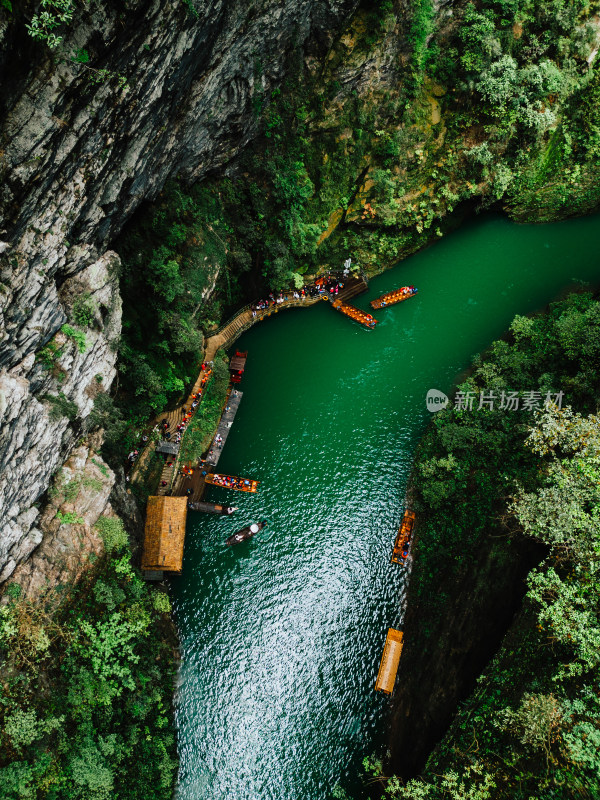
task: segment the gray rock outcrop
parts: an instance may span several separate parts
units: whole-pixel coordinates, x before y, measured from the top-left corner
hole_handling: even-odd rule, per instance
[[[0,511],[4,520],[0,537],[0,583],[43,541],[38,505],[53,475],[67,459],[90,412],[95,393],[109,388],[114,375],[120,316],[116,257],[104,251],[142,200],[156,196],[168,178],[177,174],[192,182],[227,162],[257,133],[258,110],[284,78],[292,63],[326,53],[340,26],[357,5],[357,0],[266,0],[259,2],[192,0],[185,3],[133,0],[119,14],[110,6],[95,4],[79,7],[56,52],[28,38],[21,10],[10,17],[0,8],[0,71],[5,75],[0,85],[0,309]],[[76,339],[60,330],[72,321],[73,303],[87,292],[99,311],[84,331],[88,346],[81,353]]]

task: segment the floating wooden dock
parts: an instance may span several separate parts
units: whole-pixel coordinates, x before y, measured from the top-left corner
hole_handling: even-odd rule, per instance
[[[391,559],[391,563],[404,564],[407,559],[412,535],[413,528],[416,516],[414,512],[410,510],[406,510],[400,527],[397,534]]]
[[[258,481],[233,476],[218,474],[206,474],[204,481],[208,484],[234,490],[254,493],[257,491]]]
[[[383,307],[396,304],[415,296],[418,291],[414,286],[405,286],[383,295],[370,302],[371,307],[374,309],[379,309]]]
[[[377,322],[371,315],[349,304],[344,303],[340,298],[332,302],[332,307],[352,319],[358,322],[368,328],[374,328]]]
[[[214,437],[209,449],[206,459],[206,469],[217,466],[221,454],[234,420],[242,398],[243,393],[234,388],[228,396]]]
[[[375,690],[390,695],[393,691],[403,645],[403,632],[390,628],[387,635],[375,686]]]

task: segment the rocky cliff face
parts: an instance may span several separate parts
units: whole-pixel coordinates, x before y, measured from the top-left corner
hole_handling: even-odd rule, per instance
[[[525,590],[524,578],[533,565],[541,559],[542,550],[519,543],[513,543],[507,558],[507,547],[487,543],[481,547],[468,572],[459,586],[445,575],[438,576],[437,589],[451,597],[451,613],[433,621],[414,596],[410,597],[403,626],[405,641],[393,700],[390,743],[391,769],[405,778],[412,778],[421,771],[432,749],[446,731],[459,703],[470,694],[479,675],[498,648],[515,614],[520,607]],[[423,637],[424,626],[429,633]]]
[[[93,4],[77,12],[58,54],[26,37],[23,19],[0,10],[0,68],[10,78],[0,86],[1,130],[0,172],[3,184],[0,199],[0,409],[3,417],[0,438],[0,507],[4,522],[0,543],[0,583],[43,541],[38,503],[49,484],[51,475],[65,462],[82,432],[96,392],[108,389],[115,375],[116,345],[120,329],[120,304],[117,279],[118,257],[104,250],[142,200],[155,196],[168,177],[178,173],[192,181],[230,160],[256,133],[256,107],[284,78],[290,52],[301,51],[305,58],[326,52],[339,25],[355,7],[357,0],[291,0],[252,3],[192,0],[188,3],[130,2],[125,9]],[[84,295],[94,318],[73,336],[73,306]],[[88,63],[74,63],[72,54],[84,52]]]
[[[43,534],[38,522],[42,514],[37,502],[49,486],[52,475],[61,467],[84,430],[84,423],[92,408],[95,396],[115,378],[116,344],[120,333],[121,309],[116,271],[117,257],[109,253],[86,267],[63,283],[46,323],[53,336],[41,351],[28,353],[24,358],[0,373],[0,409],[2,416],[0,443],[0,506],[3,518],[3,528],[0,540],[0,582],[4,582],[42,540]],[[64,331],[78,333],[74,327],[56,328],[68,318],[64,309],[72,309],[73,298],[84,296],[94,319],[78,342]]]

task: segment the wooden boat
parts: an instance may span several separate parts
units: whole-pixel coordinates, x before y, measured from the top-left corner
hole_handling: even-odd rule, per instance
[[[340,299],[332,301],[332,307],[339,311],[343,314],[356,321],[368,328],[374,328],[377,322],[371,315],[351,305],[345,303]]]
[[[267,525],[266,519],[258,523],[254,523],[239,530],[226,539],[226,545],[232,546],[240,543],[253,537],[257,533]]]
[[[246,479],[235,476],[224,475],[216,473],[205,475],[204,481],[208,484],[234,490],[254,493],[257,491],[258,481]]]
[[[403,632],[389,627],[375,686],[375,690],[390,695],[393,691],[403,646]]]
[[[188,503],[188,509],[198,511],[223,515],[227,516],[232,514],[239,508],[235,507],[229,506],[199,501],[200,502],[192,502]]]
[[[229,369],[231,376],[231,382],[236,384],[241,382],[244,371],[248,353],[247,351],[243,352],[236,350],[235,356],[230,360]]]
[[[386,306],[393,305],[408,299],[416,295],[418,291],[414,286],[405,286],[385,294],[370,302],[371,307],[374,309],[378,309]]]
[[[391,559],[391,563],[404,564],[408,557],[414,524],[416,516],[414,512],[410,510],[406,510],[394,544],[394,547]]]

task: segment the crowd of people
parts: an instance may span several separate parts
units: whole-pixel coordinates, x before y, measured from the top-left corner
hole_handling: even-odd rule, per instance
[[[318,278],[315,282],[315,286],[318,294],[328,296],[332,300],[336,298],[340,290],[344,288],[344,282],[332,276]]]
[[[267,299],[261,299],[252,305],[251,306],[251,310],[253,318],[256,317],[257,312],[278,306],[292,298],[295,300],[304,300],[306,296],[306,291],[304,288],[299,291],[294,290],[293,293],[289,292],[280,292],[276,295],[272,292],[268,295]]]
[[[154,426],[152,433],[159,432],[162,438],[174,444],[180,443],[186,428],[200,402],[212,369],[203,363],[201,368],[204,373],[199,390],[192,395],[190,406],[188,409],[185,405],[182,409],[182,418],[176,425],[172,426],[166,418]],[[130,470],[138,457],[141,451],[147,444],[150,438],[149,433],[144,433],[141,437],[136,448],[131,451],[128,455],[128,467]],[[167,466],[172,465],[167,462],[171,456],[165,454],[165,462]],[[164,481],[161,485],[165,485]]]
[[[314,283],[292,291],[275,293],[271,292],[266,299],[261,299],[251,305],[252,318],[256,318],[257,312],[276,307],[290,300],[299,301],[303,301],[309,298],[314,299],[320,296],[327,296],[331,299],[335,298],[344,286],[343,282],[337,277],[330,275],[317,278]],[[344,276],[350,275],[348,269],[344,271]]]
[[[205,373],[201,381],[200,389],[192,395],[190,407],[189,410],[186,406],[182,407],[182,418],[172,431],[167,419],[164,419],[161,424],[162,434],[165,439],[176,444],[180,443],[187,426],[201,400],[207,382],[212,370],[209,368],[207,369],[205,364],[202,364],[202,369]]]

